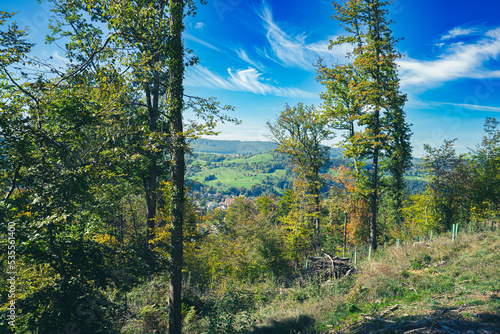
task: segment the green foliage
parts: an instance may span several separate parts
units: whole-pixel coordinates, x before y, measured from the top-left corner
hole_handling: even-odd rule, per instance
[[[252,310],[253,306],[253,299],[248,295],[242,293],[236,290],[230,289],[225,294],[220,297],[216,297],[209,301],[210,305],[210,309],[208,313],[209,320],[208,333],[212,334],[225,333],[229,334],[239,332],[252,326],[255,320],[248,311]]]
[[[127,299],[128,311],[125,318],[122,333],[133,334],[137,333],[146,334],[154,331],[158,331],[166,334],[168,326],[168,303],[165,297],[168,292],[169,285],[166,281],[156,277],[155,278],[136,287],[127,294]]]
[[[329,149],[321,144],[325,140],[333,139],[334,134],[329,128],[329,122],[327,118],[312,106],[304,106],[301,102],[297,106],[293,107],[286,105],[285,108],[274,123],[267,122],[267,126],[271,134],[272,138],[278,145],[275,151],[288,155],[296,168],[296,172],[307,180],[309,187],[309,191],[313,194],[318,195],[323,183],[320,177],[320,172],[323,167],[329,165]]]
[[[405,118],[403,107],[407,97],[400,92],[396,61],[400,55],[395,49],[396,41],[389,27],[390,21],[386,18],[388,13],[387,7],[390,1],[363,1],[353,0],[342,3],[333,3],[337,13],[332,17],[340,22],[347,34],[337,37],[335,41],[331,41],[331,46],[344,44],[353,45],[353,50],[347,54],[353,61],[348,64],[338,64],[330,70],[319,61],[318,68],[318,79],[328,90],[321,96],[325,104],[325,112],[337,128],[348,131],[342,145],[345,149],[345,156],[353,158],[355,170],[359,179],[366,179],[366,173],[362,172],[362,160],[372,159],[372,168],[369,182],[359,182],[367,185],[370,190],[371,242],[375,250],[377,246],[377,218],[379,193],[386,182],[386,202],[389,207],[387,214],[391,223],[399,225],[403,222],[402,208],[405,183],[403,179],[404,172],[411,164],[410,130]],[[391,176],[379,184],[379,180],[384,174],[384,168]],[[379,172],[379,159],[382,160],[382,172]]]
[[[433,200],[433,194],[430,188],[418,194],[411,195],[408,199],[404,208],[402,209],[405,216],[405,224],[401,225],[399,229],[393,231],[394,235],[393,236],[398,239],[409,239],[418,235],[427,235],[432,231],[439,231],[439,213],[435,208]]]
[[[454,222],[467,222],[469,214],[470,193],[469,188],[472,184],[472,179],[471,170],[464,155],[457,156],[453,147],[453,141],[446,141],[441,148],[435,149],[427,145],[425,147],[427,154],[425,159],[428,170],[431,177],[430,182],[430,186],[433,196],[433,204],[438,213],[441,218],[440,227],[445,230],[449,230]]]

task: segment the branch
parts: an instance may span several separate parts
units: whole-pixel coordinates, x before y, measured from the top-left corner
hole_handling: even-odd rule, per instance
[[[27,95],[34,100],[38,107],[38,100],[36,97],[26,90],[15,81],[10,74],[5,68],[2,68],[4,72],[9,78],[14,85],[22,92]]]
[[[61,82],[77,74],[82,71],[91,64],[95,56],[105,48],[111,39],[116,33],[113,33],[107,38],[101,48],[97,49],[90,55],[89,59],[78,68],[74,71],[65,76],[63,76],[55,85],[54,83],[54,88],[58,86]]]
[[[404,285],[411,289],[412,290],[417,294],[418,294],[417,290],[413,287],[407,283],[406,282],[402,282],[403,284]]]
[[[19,173],[21,166],[18,166],[16,169],[14,174],[11,180],[11,184],[12,183],[9,191],[6,195],[4,199],[4,201],[7,201],[10,197],[15,189],[16,185],[16,182],[19,175]]]

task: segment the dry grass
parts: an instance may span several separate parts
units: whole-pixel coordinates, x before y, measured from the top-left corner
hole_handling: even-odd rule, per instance
[[[361,323],[366,316],[376,316],[386,309],[396,304],[400,305],[398,309],[390,313],[389,318],[397,321],[423,319],[433,317],[491,322],[500,325],[500,273],[500,232],[486,232],[471,235],[461,234],[454,243],[449,237],[440,237],[424,246],[403,245],[399,248],[393,247],[379,251],[372,262],[360,262],[360,271],[354,282],[333,282],[319,286],[297,287],[289,289],[286,294],[277,296],[275,300],[261,307],[256,313],[259,320],[259,327],[253,333],[267,333],[262,328],[269,328],[276,331],[268,333],[288,333],[292,330],[303,333],[328,333]],[[294,321],[283,322],[284,326],[292,326],[280,331],[279,319],[290,319],[296,321],[297,326],[293,327]]]

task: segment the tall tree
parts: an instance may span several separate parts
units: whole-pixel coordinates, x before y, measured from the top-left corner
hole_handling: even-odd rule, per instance
[[[471,161],[473,165],[474,175],[474,202],[482,212],[487,211],[488,207],[495,208],[500,208],[500,131],[498,128],[499,122],[494,118],[486,118],[484,126],[484,135],[481,143],[471,153]]]
[[[384,186],[386,202],[388,212],[387,221],[396,228],[400,228],[404,222],[403,204],[406,194],[406,184],[404,178],[404,173],[412,165],[412,149],[410,141],[411,133],[410,126],[404,120],[404,111],[400,107],[387,114],[387,119],[389,139],[386,158],[383,164],[384,169],[390,174]],[[398,105],[404,105],[404,99]],[[406,97],[400,96],[401,100]]]
[[[425,166],[430,176],[429,186],[432,194],[432,204],[440,219],[440,227],[442,231],[446,231],[450,229],[453,223],[458,221],[467,222],[470,214],[472,195],[472,191],[471,187],[473,183],[471,166],[465,155],[457,155],[453,146],[456,139],[451,141],[445,141],[443,145],[439,148],[434,148],[428,145],[423,145],[426,152],[424,159]]]
[[[369,181],[370,195],[370,236],[372,248],[377,249],[377,221],[378,203],[381,190],[380,174],[380,161],[385,157],[394,162],[390,171],[398,181],[397,185],[402,185],[400,176],[408,165],[410,160],[409,127],[405,122],[403,108],[406,98],[399,89],[396,60],[400,55],[395,49],[396,42],[389,27],[390,22],[386,18],[389,1],[371,0],[347,0],[342,4],[334,3],[336,13],[333,18],[339,20],[348,34],[331,42],[331,46],[342,44],[353,44],[353,51],[348,54],[353,64],[345,65],[336,65],[332,75],[324,70],[324,66],[319,65],[319,78],[329,89],[323,97],[326,103],[332,106],[330,110],[334,111],[332,117],[341,120],[348,116],[349,134],[345,144],[347,154],[360,160],[370,159],[372,167]],[[359,127],[357,131],[352,131],[355,125]],[[335,84],[328,85],[333,81],[339,81]]]
[[[150,246],[157,220],[158,186],[161,179],[172,178],[172,187],[170,208],[171,246],[169,313],[170,333],[181,333],[181,288],[184,198],[185,138],[196,136],[200,133],[213,134],[213,129],[217,120],[235,120],[220,114],[220,110],[232,110],[229,106],[219,107],[217,100],[184,96],[183,81],[185,64],[194,65],[197,61],[183,45],[182,37],[184,16],[194,14],[196,2],[192,0],[146,0],[138,2],[106,0],[63,0],[56,2],[56,10],[62,17],[60,24],[54,28],[55,32],[70,38],[71,42],[67,44],[68,56],[85,66],[92,66],[98,62],[113,64],[120,68],[130,84],[129,93],[136,98],[130,105],[144,123],[138,125],[137,131],[139,135],[135,144],[138,150],[133,154],[141,156],[142,165],[137,166],[140,173],[132,173],[142,181],[147,207],[147,241]],[[194,109],[195,114],[204,120],[201,124],[192,123],[188,129],[184,129],[182,111],[188,107]],[[160,168],[160,161],[169,153],[168,168]],[[69,25],[71,31],[62,31],[63,25]],[[98,27],[103,23],[107,29],[106,33]]]
[[[306,106],[301,103],[294,107],[287,105],[278,117],[275,122],[267,122],[267,126],[271,134],[271,138],[278,144],[277,151],[288,155],[291,159],[298,176],[304,178],[308,185],[308,191],[313,197],[315,214],[314,221],[315,234],[318,238],[320,226],[320,193],[324,182],[320,174],[322,168],[329,164],[329,148],[323,145],[322,142],[333,138],[334,134],[331,130],[329,124],[329,120],[313,106]]]
[[[184,75],[184,49],[182,39],[182,33],[184,29],[183,18],[185,5],[183,0],[170,0],[169,48],[169,69],[168,96],[168,112],[171,129],[172,144],[170,150],[172,165],[172,177],[173,185],[171,219],[171,252],[169,301],[169,334],[181,334],[182,321],[181,312],[181,294],[183,250],[184,190],[185,165],[184,154],[184,145],[185,145],[182,114],[184,103],[183,79]]]

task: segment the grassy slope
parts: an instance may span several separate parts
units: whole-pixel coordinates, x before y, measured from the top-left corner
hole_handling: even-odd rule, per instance
[[[250,189],[252,185],[261,184],[266,178],[277,179],[286,176],[291,179],[292,175],[286,175],[285,169],[278,169],[271,173],[265,173],[255,170],[242,169],[238,166],[232,167],[226,165],[230,163],[242,164],[247,163],[251,166],[261,163],[264,166],[274,162],[273,154],[269,151],[268,153],[256,154],[249,157],[245,156],[239,157],[227,157],[225,161],[211,163],[211,168],[206,167],[207,161],[199,159],[191,162],[189,166],[200,166],[201,169],[188,178],[215,188],[219,191],[227,190],[232,187],[242,187]],[[420,176],[404,176],[408,180],[415,180],[427,182],[429,180],[423,172]],[[210,181],[204,181],[208,175],[215,175],[218,179]],[[274,188],[278,193],[282,193],[283,189]],[[217,167],[213,168],[215,164]]]
[[[380,312],[399,303],[399,308],[390,313],[385,319],[398,322],[433,318],[439,321],[462,320],[471,325],[480,322],[500,331],[500,235],[499,231],[470,235],[461,234],[455,243],[444,237],[429,243],[430,247],[420,247],[406,246],[398,248],[391,247],[378,253],[371,263],[360,263],[361,273],[350,281],[346,280],[326,283],[321,286],[313,285],[292,288],[279,292],[273,301],[262,306],[256,314],[261,323],[252,333],[289,333],[293,331],[304,333],[347,333],[372,330],[386,327],[388,323],[370,320],[369,317],[379,318]]]
[[[277,283],[270,280],[252,284],[246,284],[232,280],[224,281],[201,294],[189,287],[183,292],[187,308],[183,310],[184,318],[184,333],[228,334],[241,333],[297,334],[360,333],[376,332],[389,326],[400,326],[379,333],[407,332],[408,328],[400,331],[403,327],[417,323],[422,320],[432,318],[435,331],[417,330],[412,334],[435,333],[478,333],[485,334],[500,333],[500,231],[486,231],[472,235],[460,234],[457,241],[452,242],[448,236],[443,236],[423,247],[408,245],[397,248],[393,246],[377,251],[371,262],[359,261],[359,274],[340,280],[334,280],[322,283],[298,281],[287,285]],[[155,328],[166,328],[166,314],[167,302],[164,297],[168,289],[167,277],[159,277],[136,288],[128,294],[128,315],[121,333],[127,334],[152,333]],[[386,314],[383,321],[372,320],[381,317],[381,313],[396,305],[397,309]],[[446,326],[451,330],[443,330],[438,326]]]
[[[201,167],[201,171],[197,172],[190,178],[192,179],[213,187],[217,189],[226,190],[232,187],[244,187],[249,189],[253,184],[261,184],[266,177],[273,178],[279,178],[285,175],[285,169],[278,169],[271,173],[264,173],[251,170],[245,170],[238,167],[229,167],[224,165],[229,163],[244,164],[244,163],[253,164],[259,163],[268,164],[273,162],[273,156],[270,152],[263,154],[259,154],[248,157],[231,157],[221,162],[211,162],[212,168],[207,168],[205,160],[195,160],[192,164],[196,164]],[[210,181],[204,181],[205,177],[210,175],[215,175],[217,179]],[[222,186],[217,186],[218,182],[222,182]],[[217,168],[213,168],[213,165],[217,165]],[[281,191],[279,188],[275,190]]]

